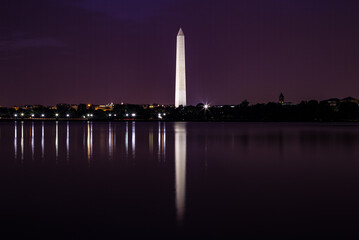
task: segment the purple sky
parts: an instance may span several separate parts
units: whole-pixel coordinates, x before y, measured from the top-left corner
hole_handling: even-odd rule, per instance
[[[351,97],[359,98],[359,1],[352,0],[180,0],[0,0],[0,105],[7,106],[29,104],[82,103],[104,103],[113,102],[174,104],[175,64],[175,47],[178,28],[182,27],[186,37],[187,103],[194,104],[207,101],[212,104],[237,104],[246,99],[251,103],[276,101],[282,91],[287,101],[298,102],[302,100]]]

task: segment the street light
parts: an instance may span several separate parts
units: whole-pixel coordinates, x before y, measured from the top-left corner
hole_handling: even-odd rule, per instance
[[[45,114],[41,114],[41,117],[45,117]]]
[[[18,117],[18,114],[14,114],[14,117]]]
[[[70,117],[70,114],[66,114],[66,117]]]
[[[57,113],[54,115],[57,117],[60,115]]]
[[[134,117],[137,115],[134,113],[132,113],[131,116]]]
[[[36,115],[32,114],[31,113],[31,117],[34,117]]]

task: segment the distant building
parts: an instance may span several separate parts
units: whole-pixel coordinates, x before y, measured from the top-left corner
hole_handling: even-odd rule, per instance
[[[291,102],[287,102],[283,101],[286,99],[284,99],[284,95],[281,93],[279,97],[279,104],[281,104],[283,106],[290,106],[294,104]]]
[[[333,98],[323,101],[328,103],[330,107],[335,108],[339,105],[340,100],[337,98]]]
[[[341,100],[337,98],[333,98],[326,100],[325,100],[321,102],[326,102],[330,107],[335,108],[337,109],[341,103],[349,103],[347,102],[358,104],[359,106],[359,100],[351,97],[347,97],[342,99]]]
[[[96,106],[95,105],[95,110],[111,111],[113,110],[114,104],[112,103],[108,104],[104,104]]]
[[[359,104],[359,100],[351,97],[346,97],[348,98],[345,98],[341,100],[340,99],[340,103],[344,103],[344,102],[348,103],[348,102],[357,104],[358,106]]]
[[[279,103],[282,104],[284,104],[284,96],[281,92],[279,98]]]

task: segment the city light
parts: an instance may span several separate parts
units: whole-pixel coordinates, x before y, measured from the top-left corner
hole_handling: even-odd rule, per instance
[[[88,118],[90,115],[91,114],[87,114]]]
[[[31,113],[31,117],[34,117],[36,115],[32,114]]]
[[[160,119],[162,119],[162,117],[160,113],[158,115],[159,120]]]
[[[41,117],[45,117],[45,114],[41,114]]]
[[[132,113],[131,116],[134,117],[137,115],[134,113]]]
[[[19,114],[14,114],[14,117],[17,117],[18,115]]]
[[[126,117],[130,116],[128,115],[130,114],[125,114]]]
[[[60,115],[57,113],[54,115],[57,117]]]
[[[118,115],[114,114],[115,117]]]
[[[93,114],[90,114],[90,117],[93,117]]]
[[[70,114],[66,114],[66,117],[70,117]]]
[[[24,116],[24,113],[21,113],[21,116]]]
[[[110,117],[113,115],[111,114],[107,115]]]
[[[205,108],[207,110],[209,107],[208,103],[207,105],[206,103],[204,106],[204,110]]]
[[[166,116],[166,113],[161,114],[164,116]]]
[[[85,114],[84,116],[83,114],[83,118],[86,118]]]

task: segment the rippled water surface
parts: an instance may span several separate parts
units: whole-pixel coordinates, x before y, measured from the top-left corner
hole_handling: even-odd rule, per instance
[[[359,124],[270,123],[122,122],[18,122],[0,122],[0,192],[1,231],[15,235],[73,238],[95,238],[126,235],[193,236],[240,236],[249,238],[276,237],[290,238],[317,237],[331,237],[354,238],[359,236]]]

